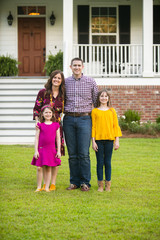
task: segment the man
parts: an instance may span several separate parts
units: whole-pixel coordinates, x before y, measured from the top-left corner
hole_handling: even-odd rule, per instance
[[[90,167],[90,158],[89,151],[91,136],[91,115],[92,107],[96,105],[96,101],[98,90],[95,80],[82,74],[82,71],[84,67],[82,59],[78,58],[72,59],[70,68],[71,68],[73,75],[65,79],[66,95],[64,111],[65,114],[63,122],[63,127],[65,135],[65,138],[69,156],[70,180],[70,185],[66,190],[72,190],[76,189],[80,187],[82,191],[89,191],[90,187],[91,174]]]

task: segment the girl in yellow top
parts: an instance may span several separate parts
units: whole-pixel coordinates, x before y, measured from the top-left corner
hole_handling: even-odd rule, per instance
[[[97,99],[97,108],[92,109],[92,147],[95,152],[96,152],[97,164],[97,169],[98,187],[98,191],[101,192],[103,191],[103,164],[105,167],[105,189],[106,191],[110,191],[111,183],[111,160],[113,148],[113,144],[116,151],[119,147],[119,137],[123,135],[122,134],[120,128],[118,124],[118,120],[117,115],[115,109],[111,107],[110,95],[108,94],[107,90],[103,90],[99,92]]]

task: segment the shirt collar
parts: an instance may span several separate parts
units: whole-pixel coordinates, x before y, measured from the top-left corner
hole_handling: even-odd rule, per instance
[[[73,74],[72,73],[72,78],[77,81],[81,80],[82,77],[83,79],[83,72],[81,76],[81,77],[77,79],[75,78]]]

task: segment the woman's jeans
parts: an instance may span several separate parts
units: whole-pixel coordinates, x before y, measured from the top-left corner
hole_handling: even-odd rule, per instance
[[[79,186],[84,183],[90,186],[91,175],[90,166],[90,161],[89,150],[91,138],[91,117],[89,116],[76,117],[72,116],[64,116],[63,123],[63,128],[65,135],[65,139],[68,151],[69,157],[70,179],[70,183]]]
[[[111,140],[96,140],[96,142],[98,146],[98,152],[96,152],[97,162],[97,175],[98,181],[102,181],[103,179],[103,164],[105,167],[105,180],[110,181],[111,179],[111,160],[113,149],[113,141]]]

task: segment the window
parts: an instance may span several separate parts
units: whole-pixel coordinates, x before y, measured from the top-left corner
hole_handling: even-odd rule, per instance
[[[117,34],[117,20],[116,7],[92,7],[91,16],[91,29],[92,43],[95,44],[116,44]]]
[[[17,9],[18,15],[45,15],[46,13],[46,7],[44,6],[19,6]]]

